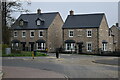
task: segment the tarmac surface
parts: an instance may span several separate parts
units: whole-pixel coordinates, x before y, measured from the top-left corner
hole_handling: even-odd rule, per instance
[[[51,71],[36,69],[24,67],[8,67],[4,66],[3,68],[5,76],[3,74],[3,78],[65,78],[65,76],[59,73]]]
[[[107,59],[97,60],[93,61],[93,62],[101,64],[112,65],[118,65],[118,67],[120,63],[118,58],[113,58],[115,59]]]
[[[60,58],[58,59],[57,60],[54,53],[52,53],[48,55],[50,56],[44,57],[36,57],[34,60],[30,57],[4,57],[3,60],[3,66],[4,78],[14,77],[15,74],[17,78],[18,77],[24,77],[37,78],[35,77],[41,78],[45,77],[46,78],[66,78],[64,79],[71,78],[118,78],[118,67],[119,67],[117,63],[118,60],[118,57],[114,57],[100,56],[87,55],[69,54],[60,54]],[[102,62],[106,62],[108,64],[103,64]],[[110,64],[108,63],[115,63],[117,64]],[[114,62],[111,62],[112,61]]]

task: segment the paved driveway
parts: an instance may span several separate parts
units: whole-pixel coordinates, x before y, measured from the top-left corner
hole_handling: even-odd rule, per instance
[[[5,66],[10,67],[8,66],[21,67],[26,67],[30,68],[43,70],[52,71],[62,74],[68,77],[69,78],[118,78],[118,65],[109,65],[96,63],[92,62],[96,60],[100,59],[98,60],[105,59],[117,59],[117,57],[112,57],[96,56],[84,55],[68,54],[61,54],[59,59],[56,59],[55,55],[56,54],[52,53],[48,55],[51,55],[47,57],[36,57],[33,61],[31,57],[11,57],[11,58],[9,57],[3,58],[3,69],[4,67]]]

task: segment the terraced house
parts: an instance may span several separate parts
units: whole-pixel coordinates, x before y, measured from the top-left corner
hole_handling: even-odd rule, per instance
[[[110,29],[113,36],[113,45],[114,47],[113,46],[114,51],[118,51],[116,52],[120,51],[120,28],[118,23],[115,24],[117,25],[113,25]]]
[[[35,50],[44,51],[47,49],[48,49],[48,52],[54,52],[56,48],[60,47],[62,44],[62,31],[63,21],[59,13],[59,12],[42,13],[40,9],[39,10],[38,8],[37,13],[29,14],[21,14],[20,16],[12,26],[11,28],[12,32],[13,36],[12,34],[11,42],[12,48],[16,48],[20,49],[24,51],[24,50],[31,51]]]
[[[108,24],[106,18],[105,14],[103,13],[87,14],[80,14],[74,15],[74,11],[71,10],[70,13],[67,18],[62,28],[63,30],[63,47],[65,48],[65,52],[74,51],[76,51],[78,53],[94,53],[92,54],[99,53],[101,51],[113,51],[113,36],[110,35],[109,30]]]

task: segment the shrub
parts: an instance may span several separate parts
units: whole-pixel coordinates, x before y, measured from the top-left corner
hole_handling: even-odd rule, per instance
[[[18,54],[22,52],[19,50],[12,49],[11,52],[14,53]]]
[[[9,47],[7,44],[2,44],[2,53],[5,54],[5,49]]]

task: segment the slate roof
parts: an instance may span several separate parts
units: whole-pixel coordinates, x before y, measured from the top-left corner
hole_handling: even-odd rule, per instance
[[[65,28],[99,28],[101,22],[103,17],[105,14],[103,13],[97,13],[95,14],[88,14],[74,15],[68,15],[68,16],[63,26],[63,30]]]
[[[55,17],[58,13],[59,12],[55,12],[51,13],[44,13],[36,14],[38,13],[30,14],[21,14],[20,16],[16,21],[11,27],[11,29],[19,29],[17,30],[22,29],[22,30],[25,29],[47,29],[51,24]],[[42,21],[44,21],[44,24],[40,25],[41,26],[36,25],[36,20],[39,19]],[[25,21],[26,25],[22,26],[19,26],[19,21],[21,20]]]
[[[16,39],[11,41],[13,43],[19,43],[20,41]]]

